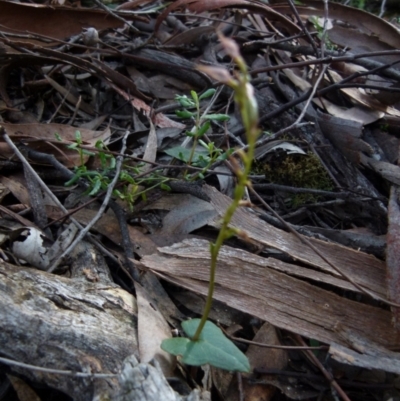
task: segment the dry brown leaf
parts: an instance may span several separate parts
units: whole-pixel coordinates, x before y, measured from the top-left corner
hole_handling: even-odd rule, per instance
[[[155,242],[159,245],[168,245],[186,238],[189,233],[197,229],[206,225],[208,221],[216,215],[214,208],[207,202],[191,195],[187,194],[167,194],[150,206],[149,209],[156,209],[160,208],[164,210],[171,210],[164,218],[162,228],[154,233],[153,237]]]
[[[318,105],[320,108],[325,109],[332,115],[339,118],[347,120],[351,120],[360,123],[364,125],[370,124],[380,119],[384,116],[384,112],[360,106],[357,106],[349,108],[342,108],[325,99],[322,101],[317,98],[313,99],[314,104]]]
[[[95,111],[92,106],[78,98],[73,95],[70,91],[59,84],[47,75],[44,75],[45,79],[49,82],[51,86],[61,94],[63,98],[64,98],[74,106],[88,114],[91,115],[95,114]]]
[[[124,90],[124,93],[129,92],[131,96],[129,100],[131,100],[133,96],[141,99],[148,102],[152,100],[150,98],[139,91],[133,81],[124,75],[115,70],[99,60],[93,58],[92,62],[96,67],[102,71],[102,77],[110,81],[115,85]]]
[[[369,155],[373,155],[373,150],[370,145],[361,139],[362,133],[362,124],[356,121],[344,119],[326,114],[318,113],[317,116],[319,125],[323,133],[342,154],[349,160],[356,164],[361,163],[361,156],[363,152],[367,153]]]
[[[95,10],[91,10],[87,8],[53,7],[37,4],[27,4],[5,1],[0,1],[0,24],[4,32],[25,34],[28,32],[35,34],[46,36],[51,38],[64,40],[73,35],[82,33],[83,28],[93,27],[98,30],[122,27],[123,22],[103,11]],[[26,42],[33,40],[25,39]]]
[[[104,214],[93,228],[116,244],[121,246],[122,240],[122,236],[116,217],[112,214]],[[133,227],[128,224],[128,229],[130,238],[134,247],[134,252],[141,256],[155,252],[156,246],[152,240]],[[87,209],[77,211],[73,214],[74,218],[84,225],[88,224],[93,219],[96,214],[96,211]],[[58,208],[50,207],[46,208],[49,217],[56,219],[62,218],[63,214]]]
[[[30,205],[30,199],[28,191],[24,184],[22,183],[23,179],[19,180],[12,176],[10,177],[0,176],[0,181],[4,187],[8,189],[15,197],[19,202],[28,206]]]
[[[329,2],[329,18],[344,21],[354,26],[368,36],[364,36],[360,45],[360,50],[352,48],[355,53],[370,51],[368,47],[371,42],[375,37],[379,39],[380,47],[373,50],[387,50],[387,47],[381,47],[385,43],[396,49],[400,48],[400,33],[393,25],[374,15],[362,10],[337,3]],[[295,6],[301,15],[324,17],[325,13],[324,8],[324,2],[313,0],[302,0],[300,5]],[[272,7],[277,12],[293,14],[290,7],[285,4],[273,4]],[[343,47],[347,47],[352,35],[349,35],[349,30],[346,30]],[[276,0],[272,0],[271,3],[280,3]]]
[[[148,136],[147,140],[143,157],[143,161],[154,162],[156,161],[157,149],[158,149],[157,144],[157,136],[155,128],[153,124],[149,118],[149,123],[150,127]],[[152,168],[152,164],[148,164],[146,163],[142,170],[143,173],[147,171]]]
[[[246,353],[252,370],[257,369],[269,369],[282,370],[287,366],[288,358],[287,351],[281,349],[262,347],[255,345],[250,345]],[[244,401],[268,401],[272,398],[276,391],[275,387],[269,384],[264,384],[250,383],[246,380],[243,381],[243,389],[245,396]],[[275,327],[270,324],[265,322],[257,332],[252,341],[255,342],[272,346],[275,345],[281,345]],[[235,379],[231,384],[229,393],[225,401],[236,401],[237,397],[237,384]],[[257,381],[263,381],[267,379],[269,375],[261,374],[258,376]]]
[[[170,13],[182,7],[186,7],[193,12],[200,13],[212,10],[231,7],[232,8],[244,8],[260,14],[266,16],[270,21],[275,20],[279,21],[291,34],[295,34],[299,32],[299,28],[281,13],[277,12],[269,6],[260,2],[255,2],[248,0],[179,0],[174,2],[166,8],[156,21],[155,31],[157,31],[159,27],[168,15]]]
[[[400,111],[393,107],[386,105],[382,103],[376,98],[372,95],[366,94],[362,88],[359,89],[355,88],[342,88],[341,91],[350,97],[354,101],[362,105],[378,111],[383,112],[391,116],[400,117]]]
[[[152,112],[152,108],[145,103],[141,100],[137,98],[132,99],[126,92],[114,85],[112,85],[117,92],[126,100],[129,101],[136,110],[141,111],[147,116],[151,116]],[[162,113],[159,113],[154,116],[153,120],[155,125],[161,128],[171,127],[184,129],[186,127],[183,123],[176,122],[170,119]]]
[[[135,283],[138,311],[138,342],[140,358],[140,363],[147,363],[154,359],[159,362],[165,377],[170,377],[174,376],[174,371],[176,363],[176,358],[172,355],[162,350],[159,346],[163,340],[171,337],[171,331],[166,321],[161,313],[152,301],[146,289],[136,282]]]
[[[168,75],[163,74],[159,74],[149,78],[149,84],[152,92],[156,98],[165,99],[173,99],[178,94],[182,95],[187,93],[194,88],[188,83]]]
[[[97,141],[101,140],[106,141],[111,134],[109,128],[102,131],[94,131],[88,129],[53,123],[49,124],[33,123],[35,124],[16,124],[2,123],[1,125],[5,128],[6,132],[14,141],[23,140],[29,142],[29,146],[39,151],[52,154],[68,168],[80,165],[81,161],[80,156],[76,150],[70,150],[63,144],[56,143],[56,134],[60,136],[63,141],[67,143],[74,143],[76,140],[75,136],[77,131],[79,131],[84,145],[94,146]],[[3,157],[11,158],[14,157],[14,152],[7,146],[4,147]],[[84,155],[84,161],[87,161],[88,156]],[[45,143],[48,140],[51,145]]]
[[[16,393],[19,401],[41,401],[41,399],[36,393],[25,381],[20,378],[13,375],[7,374],[7,377]]]

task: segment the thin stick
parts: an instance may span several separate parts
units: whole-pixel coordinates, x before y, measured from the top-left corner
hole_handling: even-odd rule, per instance
[[[119,377],[115,374],[98,374],[79,372],[75,372],[67,370],[63,370],[47,368],[37,366],[16,361],[6,358],[0,357],[0,362],[12,366],[16,366],[32,370],[37,371],[54,374],[66,375],[71,376],[85,378],[108,378]]]
[[[310,360],[320,369],[322,373],[328,381],[329,383],[336,391],[344,401],[351,401],[350,399],[336,381],[332,375],[322,364],[314,354],[311,350],[306,350],[304,351]],[[304,341],[300,335],[296,334],[295,333],[295,338],[301,345],[306,346],[305,342]]]

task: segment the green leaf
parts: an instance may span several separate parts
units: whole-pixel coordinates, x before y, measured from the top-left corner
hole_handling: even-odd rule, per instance
[[[99,160],[100,158],[101,165],[103,169],[106,167],[106,163],[107,161],[105,157],[105,154],[101,152],[99,152],[98,154]]]
[[[185,94],[184,96],[176,95],[175,99],[180,103],[182,107],[195,107],[195,104],[192,99],[189,99]]]
[[[211,125],[209,121],[207,121],[199,128],[195,134],[196,137],[200,137],[204,135],[207,132]]]
[[[207,321],[201,333],[198,341],[193,341],[188,338],[173,338],[164,340],[161,345],[162,349],[174,355],[178,355],[182,357],[182,362],[189,365],[200,366],[200,365],[209,364],[215,367],[231,371],[250,372],[250,365],[248,359],[223,333],[216,325],[209,321]],[[200,322],[200,319],[193,319],[181,323],[185,332],[189,337],[193,337]]]
[[[85,149],[82,149],[82,154],[84,154],[88,156],[94,156],[97,155],[93,152],[89,151]]]
[[[204,118],[209,120],[218,121],[227,121],[231,118],[228,115],[224,114],[209,114],[204,117]]]
[[[115,169],[116,167],[116,160],[113,156],[110,160],[110,163],[109,168],[111,169]]]
[[[211,154],[214,150],[214,144],[213,142],[207,143],[200,139],[199,139],[198,143],[203,147]]]
[[[213,96],[216,91],[216,89],[212,88],[209,89],[199,96],[199,100],[204,100],[202,99],[208,98],[212,96]]]
[[[98,193],[101,188],[101,181],[100,177],[95,180],[93,187],[89,193],[88,192],[88,196],[93,196]]]
[[[189,160],[190,154],[191,153],[190,149],[187,149],[180,146],[176,146],[178,147],[175,147],[165,150],[165,153],[177,159],[185,162]]]
[[[174,113],[180,118],[187,119],[193,117],[195,114],[187,110],[178,110]]]
[[[80,169],[81,170],[77,170],[73,177],[63,185],[68,186],[70,186],[74,184],[81,178],[84,173],[84,171]]]
[[[178,146],[165,150],[165,153],[175,158],[184,162],[186,162],[190,159],[191,150],[189,149],[184,148],[180,146]],[[196,151],[194,155],[194,161],[196,161],[201,156],[207,156],[208,152],[206,150],[202,151]]]
[[[104,149],[105,147],[104,142],[101,140],[97,140],[95,144],[95,147],[100,150]]]
[[[80,131],[77,130],[75,133],[75,137],[76,141],[78,144],[82,144],[82,139]]]
[[[234,153],[232,152],[227,152],[229,151],[225,152],[219,155],[217,158],[218,161],[222,161],[227,160],[231,153]]]
[[[199,103],[199,99],[196,91],[192,90],[191,91],[191,95],[196,105]]]

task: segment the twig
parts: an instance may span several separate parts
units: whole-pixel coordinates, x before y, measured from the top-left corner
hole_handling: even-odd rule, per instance
[[[303,108],[300,114],[294,123],[289,126],[284,128],[280,130],[273,135],[276,137],[278,137],[291,130],[295,128],[299,128],[302,120],[304,117],[310,104],[313,99],[318,87],[318,86],[322,79],[328,67],[328,65],[324,65],[321,72],[312,88],[311,92],[306,92],[309,93],[306,103]]]
[[[302,193],[318,195],[326,197],[329,197],[345,199],[350,199],[355,194],[350,191],[344,191],[338,192],[322,190],[310,188],[306,188],[289,186],[271,183],[265,184],[254,184],[252,185],[254,189],[270,189],[279,191],[283,191],[297,194]],[[365,194],[359,194],[367,200],[383,200],[376,197],[370,196],[367,197]]]
[[[316,57],[318,57],[318,49],[316,44],[313,38],[304,24],[293,2],[293,0],[288,0],[289,5],[293,13],[294,13],[298,23],[305,34],[309,40],[312,47],[314,51]]]
[[[0,357],[0,362],[10,366],[16,366],[36,371],[54,374],[66,375],[71,376],[85,378],[92,378],[101,379],[119,377],[115,374],[106,374],[75,372],[67,370],[63,370],[47,368],[37,366],[16,361],[6,358]]]
[[[246,344],[253,345],[265,348],[269,348],[287,350],[325,350],[329,349],[329,346],[325,345],[319,346],[294,346],[278,345],[262,343],[249,340],[233,336],[227,333],[227,331],[225,330],[219,325],[220,328],[224,333],[227,337],[234,341],[240,342]]]
[[[313,352],[309,350],[305,350],[304,352],[308,357],[321,371],[330,384],[337,392],[344,401],[351,401],[350,399],[336,381],[332,375],[322,364],[314,354]],[[299,334],[294,334],[295,339],[301,344],[301,345],[306,346],[305,342],[304,341]]]
[[[329,15],[328,4],[328,0],[323,0],[324,6],[324,20],[322,36],[320,39],[321,39],[321,56],[323,59],[325,52],[326,48],[327,28],[328,21]]]
[[[370,69],[381,67],[386,69],[380,74],[392,79],[400,80],[400,72],[397,70],[389,67],[393,64],[391,63],[386,65],[378,61],[367,59],[372,57],[392,55],[400,55],[400,50],[395,50],[379,51],[356,54],[348,53],[345,55],[336,51],[331,51],[325,50],[326,57],[312,60],[307,60],[295,63],[291,63],[274,66],[265,67],[251,71],[249,72],[252,76],[262,72],[266,72],[274,70],[279,70],[288,68],[306,66],[316,64],[330,64],[336,62],[350,62],[361,66],[365,68]],[[295,46],[284,43],[280,43],[275,45],[269,45],[272,47],[291,52],[292,54],[315,55],[312,48],[305,46]]]
[[[379,17],[382,18],[385,12],[386,2],[386,0],[382,0],[380,10]]]
[[[132,23],[131,23],[117,14],[109,8],[99,0],[94,0],[95,3],[101,8],[109,14],[113,16],[115,18],[119,20],[128,25],[130,29],[136,33],[140,33],[139,29],[132,25]]]

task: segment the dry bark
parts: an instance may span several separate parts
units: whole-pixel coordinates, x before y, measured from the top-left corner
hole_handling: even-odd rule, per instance
[[[125,361],[123,369],[120,376],[121,389],[119,394],[115,398],[116,401],[157,401],[161,400],[166,401],[210,401],[210,396],[208,392],[203,392],[201,395],[198,389],[194,390],[186,396],[181,396],[172,389],[165,378],[159,365],[156,361],[152,364],[139,363],[133,355]]]
[[[214,298],[232,307],[255,316],[276,326],[323,342],[347,345],[337,332],[337,325],[340,324],[344,329],[356,332],[360,338],[366,338],[381,346],[388,348],[397,348],[399,344],[399,336],[391,323],[391,313],[386,310],[342,297],[332,292],[286,274],[282,271],[293,272],[282,268],[284,262],[279,262],[279,271],[276,269],[278,265],[273,258],[265,258],[224,245],[219,255]],[[159,248],[157,254],[144,256],[141,261],[142,266],[155,272],[161,277],[183,287],[201,294],[207,294],[210,262],[209,243],[203,240],[191,239],[169,247]],[[327,282],[321,274],[317,280]],[[329,279],[331,285],[338,284]]]
[[[78,372],[118,374],[125,358],[137,352],[137,313],[135,300],[132,295],[122,290],[110,281],[100,272],[96,275],[91,269],[83,270],[80,279],[69,279],[29,268],[19,267],[1,261],[0,267],[0,347],[2,356],[17,361],[48,368],[67,370]],[[45,373],[23,368],[11,367],[12,373],[21,374],[35,382],[44,384],[68,394],[75,400],[86,400],[118,392],[120,384],[117,377],[102,379],[89,379]],[[86,280],[81,279],[86,275]]]

